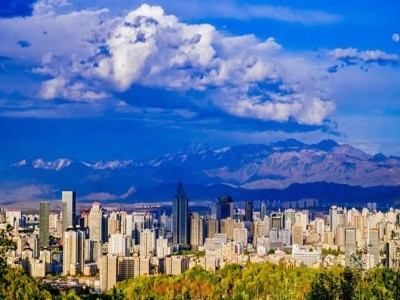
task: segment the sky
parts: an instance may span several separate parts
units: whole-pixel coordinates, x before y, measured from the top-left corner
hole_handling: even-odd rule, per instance
[[[184,1],[38,0],[7,0],[0,3],[0,164],[7,164],[23,159],[69,157],[86,161],[151,157],[183,149],[191,144],[204,143],[216,148],[246,143],[265,143],[292,138],[312,143],[328,138],[357,147],[371,154],[380,152],[390,155],[400,155],[400,41],[400,4],[395,1],[291,1],[188,0]]]

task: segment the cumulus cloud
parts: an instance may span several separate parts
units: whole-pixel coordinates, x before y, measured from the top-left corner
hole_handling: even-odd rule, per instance
[[[124,91],[134,84],[180,90],[207,91],[214,105],[227,112],[236,116],[283,122],[293,119],[305,124],[320,125],[323,119],[331,113],[334,106],[331,102],[308,91],[294,91],[307,79],[299,73],[295,80],[291,80],[293,69],[289,73],[282,52],[282,46],[271,37],[262,42],[253,35],[237,36],[225,36],[208,24],[200,24],[192,25],[180,22],[175,16],[165,14],[161,7],[143,5],[121,19],[105,43],[109,55],[99,55],[97,67],[92,70],[92,76],[111,81],[117,89]],[[285,93],[286,97],[276,100],[268,95],[252,96],[252,84],[257,83],[272,83],[281,82],[282,90],[275,91],[277,95]],[[309,103],[314,105],[309,109],[302,108]],[[314,101],[305,101],[306,97]]]
[[[42,84],[40,95],[43,99],[47,99],[48,100],[56,98],[62,98],[88,102],[93,101],[104,99],[109,96],[104,92],[99,92],[87,89],[89,88],[82,82],[78,82],[73,84],[61,77],[55,77],[55,78],[45,81]]]
[[[398,63],[399,59],[398,55],[394,54],[389,54],[384,52],[380,50],[372,50],[360,51],[355,48],[338,48],[329,52],[330,56],[336,59],[347,61],[352,60],[358,60],[367,63],[377,62],[378,63]]]
[[[34,62],[29,70],[38,76],[45,76],[37,96],[45,100],[58,99],[76,100],[82,102],[94,102],[111,98],[113,93],[129,90],[133,86],[155,87],[184,93],[194,91],[201,95],[194,105],[202,101],[234,116],[269,121],[284,122],[293,121],[307,125],[321,125],[336,108],[326,91],[326,68],[301,54],[287,52],[274,38],[259,40],[255,35],[232,36],[219,31],[211,24],[190,24],[180,21],[176,16],[166,14],[162,8],[145,4],[123,16],[110,16],[107,9],[73,11],[65,0],[42,0],[35,3],[33,15],[24,19],[0,20],[0,26],[7,29],[1,42],[14,40],[17,35],[19,40],[30,40],[31,47],[23,49],[14,42],[1,49],[0,54]],[[189,118],[197,114],[183,110],[175,110],[177,115]],[[129,112],[129,107],[116,105],[115,110]],[[355,51],[361,57],[368,55]],[[345,55],[337,52],[337,58]]]

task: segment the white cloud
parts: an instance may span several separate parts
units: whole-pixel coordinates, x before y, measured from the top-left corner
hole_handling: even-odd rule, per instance
[[[259,5],[248,3],[239,4],[238,1],[232,1],[228,0],[222,1],[217,1],[205,0],[201,1],[187,0],[183,2],[165,1],[156,1],[168,10],[187,19],[193,20],[194,18],[201,19],[213,17],[220,18],[244,20],[253,19],[268,19],[285,22],[308,25],[321,24],[330,24],[340,22],[342,18],[335,14],[324,12],[325,11],[297,9],[285,6],[279,6],[259,4]]]
[[[104,99],[108,97],[108,94],[104,92],[98,92],[88,89],[84,83],[79,82],[72,84],[68,83],[64,78],[60,77],[56,77],[42,83],[41,91],[40,92],[40,96],[44,99],[50,100],[56,98],[61,98],[73,100],[89,102]]]
[[[338,59],[345,59],[343,60],[349,59],[360,60],[367,63],[370,62],[390,62],[394,63],[399,62],[399,57],[395,54],[389,54],[384,52],[380,50],[372,50],[360,51],[354,48],[348,48],[344,49],[340,47],[329,52],[332,57]]]
[[[6,34],[0,38],[0,43],[8,45],[0,50],[0,55],[11,56],[30,63],[30,72],[40,75],[53,77],[44,79],[38,94],[40,98],[48,100],[59,98],[84,102],[94,102],[111,98],[114,91],[125,91],[133,85],[138,85],[185,92],[194,90],[203,93],[203,100],[234,116],[282,122],[294,120],[301,124],[320,125],[331,115],[336,107],[330,96],[329,78],[326,69],[330,62],[319,61],[307,53],[288,52],[273,37],[262,41],[253,35],[229,36],[209,24],[190,24],[181,22],[176,16],[165,14],[163,8],[145,4],[123,16],[110,16],[107,9],[72,11],[66,1],[41,0],[36,6],[32,17],[0,20],[0,26],[4,26]],[[368,51],[360,52],[355,49],[336,49],[329,54],[335,58],[355,57],[366,62],[379,59],[391,60],[399,58],[379,51]],[[286,8],[266,7],[262,6],[259,13],[273,15],[278,12],[291,16],[292,11]],[[117,105],[118,101],[110,99],[113,104],[108,106],[121,113],[132,111],[127,105]],[[29,41],[32,46],[22,49],[12,42],[15,37]],[[176,110],[178,115],[190,118],[195,113]],[[310,12],[310,18],[318,19],[317,12]],[[51,115],[58,115],[58,110],[51,110]],[[293,22],[304,22],[298,19]]]

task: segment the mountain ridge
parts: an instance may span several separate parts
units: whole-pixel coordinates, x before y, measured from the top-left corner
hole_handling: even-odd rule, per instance
[[[91,195],[100,195],[104,198],[116,199],[131,187],[136,187],[132,197],[144,189],[151,189],[163,184],[171,184],[182,178],[186,183],[202,186],[221,184],[247,190],[278,189],[284,190],[295,184],[307,184],[321,182],[358,186],[365,188],[376,186],[400,186],[400,159],[396,157],[388,157],[380,153],[372,155],[346,144],[341,145],[332,140],[324,140],[315,144],[308,144],[292,139],[266,144],[250,144],[214,149],[204,145],[192,145],[181,151],[143,160],[134,160],[84,161],[62,158],[51,161],[37,159],[29,161],[25,159],[11,165],[5,170],[0,170],[0,184],[10,182],[15,185],[38,184],[47,186],[54,190],[71,189],[76,190],[87,198]]]

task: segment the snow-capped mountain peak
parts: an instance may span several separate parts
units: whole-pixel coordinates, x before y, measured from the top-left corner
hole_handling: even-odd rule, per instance
[[[24,159],[11,165],[12,168],[19,168],[24,166],[27,165],[27,161],[28,160]]]
[[[58,171],[63,169],[71,165],[73,161],[67,158],[62,158],[52,161],[44,161],[44,160],[40,158],[33,161],[32,162],[32,166],[36,169],[54,170]]]

